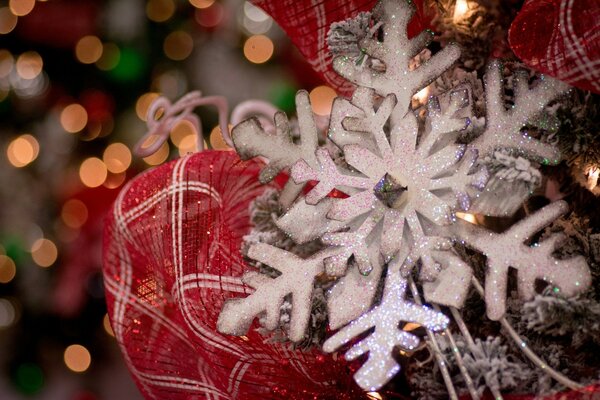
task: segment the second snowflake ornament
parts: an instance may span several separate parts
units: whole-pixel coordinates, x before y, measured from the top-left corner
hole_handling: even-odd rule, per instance
[[[221,333],[244,335],[256,317],[265,316],[265,328],[272,330],[278,328],[283,301],[291,302],[288,337],[295,342],[303,340],[308,327],[315,282],[323,278],[335,280],[327,294],[329,327],[339,330],[323,343],[323,351],[334,352],[347,343],[354,344],[346,353],[347,360],[369,354],[354,378],[364,390],[376,390],[386,384],[400,369],[394,357],[396,347],[410,351],[420,345],[419,337],[402,329],[406,323],[418,324],[428,331],[427,344],[436,352],[435,332],[446,330],[450,319],[437,306],[448,306],[455,317],[471,285],[479,286],[470,266],[453,248],[458,242],[488,257],[484,295],[489,319],[504,321],[508,268],[518,269],[519,294],[526,300],[534,295],[535,280],[542,280],[567,296],[579,294],[591,284],[590,272],[583,258],[555,259],[553,255],[559,235],[532,245],[528,240],[566,211],[566,203],[553,203],[499,234],[457,219],[455,211],[472,211],[491,216],[498,207],[489,207],[488,173],[481,160],[498,150],[507,151],[536,162],[554,164],[561,158],[556,148],[524,134],[521,129],[549,103],[568,89],[564,84],[543,76],[531,89],[525,75],[516,75],[514,105],[508,110],[502,99],[503,88],[500,63],[492,62],[485,78],[486,124],[482,132],[471,140],[465,140],[472,112],[469,88],[460,86],[441,96],[428,99],[424,124],[410,107],[412,96],[449,68],[459,57],[460,49],[449,45],[418,68],[410,68],[411,61],[432,39],[428,31],[409,40],[406,30],[414,9],[404,1],[383,0],[374,10],[367,35],[358,42],[359,50],[333,60],[336,72],[358,86],[351,100],[337,98],[333,105],[327,138],[321,146],[307,93],[302,91],[296,97],[299,137],[295,142],[287,116],[279,112],[274,117],[274,133],[254,118],[236,125],[231,132],[235,148],[242,158],[264,157],[269,161],[260,174],[261,182],[268,182],[284,169],[292,175],[280,197],[285,213],[277,222],[298,245],[318,239],[325,247],[304,260],[290,252],[261,242],[250,247],[248,257],[276,271],[268,275],[249,271],[242,280],[256,291],[244,298],[227,301],[216,325]],[[432,307],[421,305],[419,286]],[[346,198],[327,197],[334,189],[345,194]],[[314,181],[316,185],[303,196],[304,185]],[[329,151],[334,148],[343,155],[339,158]],[[479,201],[479,194],[485,193],[486,201]],[[310,227],[302,219],[310,217]]]

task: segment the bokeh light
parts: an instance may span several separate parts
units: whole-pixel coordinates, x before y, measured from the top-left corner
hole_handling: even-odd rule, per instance
[[[196,132],[194,126],[189,122],[185,120],[180,122],[171,130],[170,135],[170,139],[175,146],[178,147],[180,146],[181,142],[190,136],[196,136]]]
[[[168,58],[177,61],[183,60],[190,56],[193,49],[193,40],[190,34],[186,32],[182,31],[174,31],[167,36],[164,41],[163,49]]]
[[[107,177],[107,168],[103,161],[98,158],[94,157],[90,157],[83,161],[79,169],[79,173],[80,179],[85,186],[90,187],[97,187],[103,184]]]
[[[4,255],[0,255],[0,283],[5,284],[11,282],[14,278],[16,274],[16,266],[13,260],[8,256]]]
[[[100,70],[107,71],[114,69],[119,63],[120,59],[120,49],[116,44],[112,43],[104,43],[103,46],[101,57],[96,61],[96,65]]]
[[[135,106],[137,117],[143,121],[146,121],[146,118],[148,110],[153,101],[159,97],[158,93],[150,92],[141,95],[138,99]]]
[[[65,349],[63,358],[65,364],[71,371],[80,373],[86,371],[90,367],[91,363],[91,357],[90,352],[83,346],[78,344],[74,344],[69,346]]]
[[[103,154],[103,160],[108,170],[109,171],[116,174],[126,171],[129,167],[132,161],[132,156],[131,152],[127,146],[122,143],[111,143],[105,150]]]
[[[220,126],[217,125],[212,129],[209,140],[212,148],[215,149],[228,149],[230,148],[224,140],[222,136]],[[232,127],[233,126],[229,125],[229,129],[231,132]]]
[[[247,1],[246,1],[243,8],[245,16],[252,20],[256,22],[263,22],[271,18],[264,11],[258,7]]]
[[[312,109],[315,114],[325,116],[330,114],[331,112],[333,100],[335,99],[336,95],[335,90],[328,86],[323,85],[315,88],[311,91],[309,95],[311,103]]]
[[[37,52],[33,51],[29,51],[24,53],[19,56],[16,62],[16,69],[19,76],[24,79],[31,80],[37,77],[41,73],[43,66],[43,61],[41,57]]]
[[[146,6],[146,13],[149,19],[155,22],[164,22],[170,19],[173,15],[176,9],[175,4],[173,0],[149,0]]]
[[[50,239],[42,238],[35,241],[31,247],[31,255],[33,260],[38,266],[43,267],[48,267],[52,265],[57,259],[58,255],[58,251],[56,246]]]
[[[12,13],[17,16],[24,16],[30,13],[33,9],[35,5],[35,0],[9,0],[9,6]]]
[[[17,318],[17,312],[14,306],[10,300],[4,298],[0,298],[0,329],[4,329],[8,328],[13,325]]]
[[[37,364],[29,363],[22,363],[16,368],[15,375],[15,385],[25,394],[32,395],[40,391],[43,387],[45,378],[42,369]]]
[[[82,63],[87,64],[92,64],[98,61],[102,57],[103,49],[103,45],[99,38],[95,36],[83,36],[77,43],[75,49],[76,58]]]
[[[61,219],[65,225],[71,228],[77,229],[84,225],[88,218],[88,209],[86,205],[81,200],[75,199],[71,199],[65,202],[61,210]]]
[[[215,1],[216,0],[189,0],[190,4],[195,7],[201,9],[207,8],[211,6],[212,6]]]
[[[16,26],[18,19],[16,15],[14,15],[8,7],[0,7],[0,34],[7,34],[11,32]]]
[[[205,8],[197,8],[195,11],[195,19],[198,24],[203,27],[207,28],[211,28],[215,27],[219,25],[223,19],[224,15],[224,9],[222,5],[216,2]]]
[[[245,57],[252,63],[260,64],[265,62],[269,60],[272,56],[274,51],[274,45],[271,39],[264,35],[253,35],[247,39],[244,45],[243,49]]]
[[[110,323],[110,320],[108,314],[105,314],[103,318],[103,326],[106,333],[113,337],[115,336],[114,332]]]
[[[115,173],[109,173],[106,180],[103,185],[105,187],[109,189],[113,189],[117,188],[123,184],[125,182],[126,178],[126,174],[124,172],[122,173],[113,174]]]
[[[36,159],[39,153],[39,143],[32,135],[24,134],[11,141],[7,149],[7,157],[9,162],[14,166],[19,168],[28,165]]]
[[[14,58],[11,52],[5,49],[0,49],[0,78],[4,78],[8,77],[13,68],[14,64]]]
[[[84,129],[88,122],[88,116],[87,112],[84,107],[79,104],[74,103],[67,106],[62,110],[60,117],[60,121],[62,126],[64,130],[70,133],[75,133],[79,132]]]
[[[157,151],[153,154],[147,157],[143,158],[144,162],[149,165],[153,166],[161,164],[166,161],[169,156],[169,146],[167,142],[164,142]]]
[[[184,156],[190,153],[193,153],[197,151],[197,145],[198,137],[195,135],[191,135],[184,137],[180,142],[178,146],[179,155]]]

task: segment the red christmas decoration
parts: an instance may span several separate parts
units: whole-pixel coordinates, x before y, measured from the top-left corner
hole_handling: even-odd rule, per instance
[[[17,29],[18,35],[24,39],[33,42],[59,48],[72,48],[78,40],[87,35],[94,35],[97,31],[97,23],[99,7],[93,2],[68,1],[61,0],[48,2],[37,2],[32,12],[20,20]],[[65,18],[66,14],[70,18]]]
[[[326,1],[294,0],[275,1],[269,0],[251,0],[254,4],[260,7],[272,17],[280,25],[316,72],[332,87],[342,94],[347,95],[351,94],[354,89],[353,85],[339,76],[332,68],[332,59],[327,46],[326,39],[330,25],[334,22],[341,21],[355,16],[361,11],[370,11],[378,0],[330,0]],[[429,27],[430,19],[426,14],[422,0],[414,1],[417,11],[409,26],[408,33],[410,37]]]
[[[104,274],[108,308],[114,332],[132,374],[140,389],[147,398],[174,399],[206,398],[221,399],[328,399],[359,399],[365,396],[354,383],[348,365],[316,350],[292,349],[289,343],[269,343],[253,328],[245,337],[233,337],[217,333],[216,322],[224,300],[251,291],[241,281],[240,276],[248,269],[240,253],[241,238],[250,229],[248,205],[266,188],[257,181],[260,164],[256,162],[242,162],[234,152],[205,151],[166,164],[138,176],[122,190],[107,218],[104,239]]]
[[[509,42],[514,53],[528,65],[533,68],[582,89],[600,93],[600,3],[596,0],[528,0],[512,24],[509,33]]]

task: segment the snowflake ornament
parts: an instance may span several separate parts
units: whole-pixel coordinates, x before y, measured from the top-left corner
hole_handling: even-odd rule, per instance
[[[413,95],[450,68],[460,55],[459,47],[448,45],[416,69],[411,61],[429,42],[433,34],[427,31],[409,40],[405,31],[415,9],[406,1],[382,0],[371,14],[375,20],[367,24],[361,15],[359,45],[365,54],[343,55],[334,59],[335,71],[358,86],[351,99],[337,98],[333,103],[327,140],[341,150],[343,157],[334,159],[327,144],[321,146],[307,93],[301,90],[296,97],[300,138],[294,142],[285,113],[275,115],[276,134],[269,134],[255,117],[234,126],[231,137],[241,158],[263,157],[268,161],[260,177],[265,183],[285,168],[291,177],[280,198],[285,212],[276,222],[298,245],[319,239],[326,247],[305,259],[262,242],[251,246],[247,255],[281,273],[275,277],[250,271],[243,280],[256,291],[245,298],[227,301],[216,326],[221,333],[244,335],[255,318],[264,316],[268,330],[278,328],[281,303],[292,301],[288,337],[295,342],[303,340],[309,323],[311,300],[317,278],[337,279],[327,294],[330,329],[340,329],[324,343],[323,350],[330,353],[350,342],[355,344],[345,353],[348,360],[368,353],[367,360],[354,377],[364,390],[378,390],[400,370],[394,358],[395,347],[412,350],[420,343],[418,337],[401,329],[405,322],[417,323],[433,333],[447,328],[449,320],[443,313],[419,304],[418,292],[406,292],[407,282],[415,276],[427,303],[461,308],[473,279],[472,269],[453,248],[457,241],[489,257],[484,291],[489,318],[501,320],[505,309],[507,268],[518,269],[520,296],[531,299],[535,280],[542,279],[570,296],[582,292],[590,285],[590,274],[583,258],[556,260],[552,255],[559,236],[531,246],[525,241],[566,211],[565,203],[555,203],[524,219],[501,235],[456,219],[455,211],[472,211],[491,216],[504,208],[490,206],[489,174],[482,161],[500,150],[534,162],[555,163],[560,159],[557,148],[521,133],[522,128],[550,102],[566,90],[566,86],[545,76],[531,90],[524,75],[516,76],[514,106],[507,111],[502,100],[501,64],[493,61],[485,78],[486,125],[481,134],[467,144],[457,140],[470,127],[471,95],[468,87],[460,86],[427,101],[424,124],[410,107]],[[300,194],[308,182],[317,182],[307,194]],[[328,197],[333,190],[347,194],[346,198]],[[371,334],[357,342],[353,340],[371,329]]]

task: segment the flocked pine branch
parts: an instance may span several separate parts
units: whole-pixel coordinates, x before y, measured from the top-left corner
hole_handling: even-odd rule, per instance
[[[498,320],[504,315],[506,308],[508,270],[510,266],[518,271],[518,292],[525,301],[535,296],[535,280],[541,279],[555,286],[564,296],[573,296],[586,290],[591,282],[591,275],[584,258],[580,256],[562,260],[555,259],[552,255],[560,241],[565,237],[561,234],[554,234],[545,240],[530,246],[525,242],[568,210],[567,204],[562,201],[554,202],[515,224],[504,233],[495,233],[478,226],[462,222],[455,231],[464,244],[481,252],[487,257],[487,267],[485,283],[485,297],[488,317],[493,320]]]
[[[288,295],[292,295],[292,309],[290,314],[289,339],[295,342],[303,340],[310,317],[312,294],[316,277],[323,273],[323,259],[335,255],[337,249],[325,249],[306,259],[301,258],[287,251],[262,243],[257,243],[249,248],[248,257],[267,265],[282,274],[274,278],[253,271],[246,273],[243,277],[243,282],[257,290],[244,299],[234,299],[226,301],[219,316],[217,326],[218,332],[235,335],[245,335],[252,322],[259,314],[266,313],[265,326],[268,330],[274,330],[279,326],[281,307]]]
[[[354,17],[341,21],[335,22],[331,25],[327,35],[327,42],[330,52],[334,55],[343,55],[357,57],[361,54],[360,41],[371,34],[371,29],[370,25],[371,17],[371,12],[361,12]]]
[[[567,299],[546,293],[542,295],[536,295],[535,298],[523,305],[521,320],[525,323],[527,328],[543,335],[560,336],[570,335],[574,341],[583,339],[587,337],[591,337],[598,343],[600,343],[600,303],[591,299],[577,297]]]
[[[485,76],[486,116],[486,127],[484,132],[470,144],[479,151],[480,157],[493,153],[497,148],[510,148],[525,153],[528,157],[555,164],[560,160],[560,153],[557,147],[543,142],[523,134],[521,130],[531,119],[539,114],[547,104],[568,90],[568,85],[546,76],[542,78],[534,88],[530,89],[526,73],[517,73],[514,79],[514,106],[507,110],[503,101],[502,66],[498,60],[491,63]]]
[[[374,328],[373,333],[353,345],[345,354],[346,360],[353,360],[367,353],[369,358],[354,375],[356,382],[365,390],[377,390],[386,383],[400,370],[400,366],[391,355],[397,346],[407,351],[414,350],[420,342],[419,338],[413,334],[400,329],[400,322],[412,322],[425,326],[428,330],[437,331],[445,329],[450,320],[444,315],[424,306],[419,306],[406,300],[405,296],[407,285],[406,279],[402,278],[397,270],[389,273],[387,277],[383,297],[381,303],[337,332],[326,341],[323,346],[324,351],[331,352],[350,342],[358,336]]]
[[[407,32],[407,26],[415,11],[414,7],[407,1],[385,0],[380,2],[374,12],[375,17],[383,24],[384,38],[383,42],[367,37],[361,41],[361,47],[367,55],[383,62],[386,67],[384,73],[361,65],[357,66],[353,58],[341,56],[335,58],[333,64],[335,70],[346,79],[360,86],[374,88],[382,97],[394,92],[397,96],[400,109],[403,113],[407,111],[410,104],[410,96],[434,80],[443,70],[447,69],[459,58],[460,50],[456,45],[448,45],[428,61],[413,71],[409,70],[409,62],[415,56],[433,39],[433,33],[429,31],[424,31],[412,39],[408,39]]]

